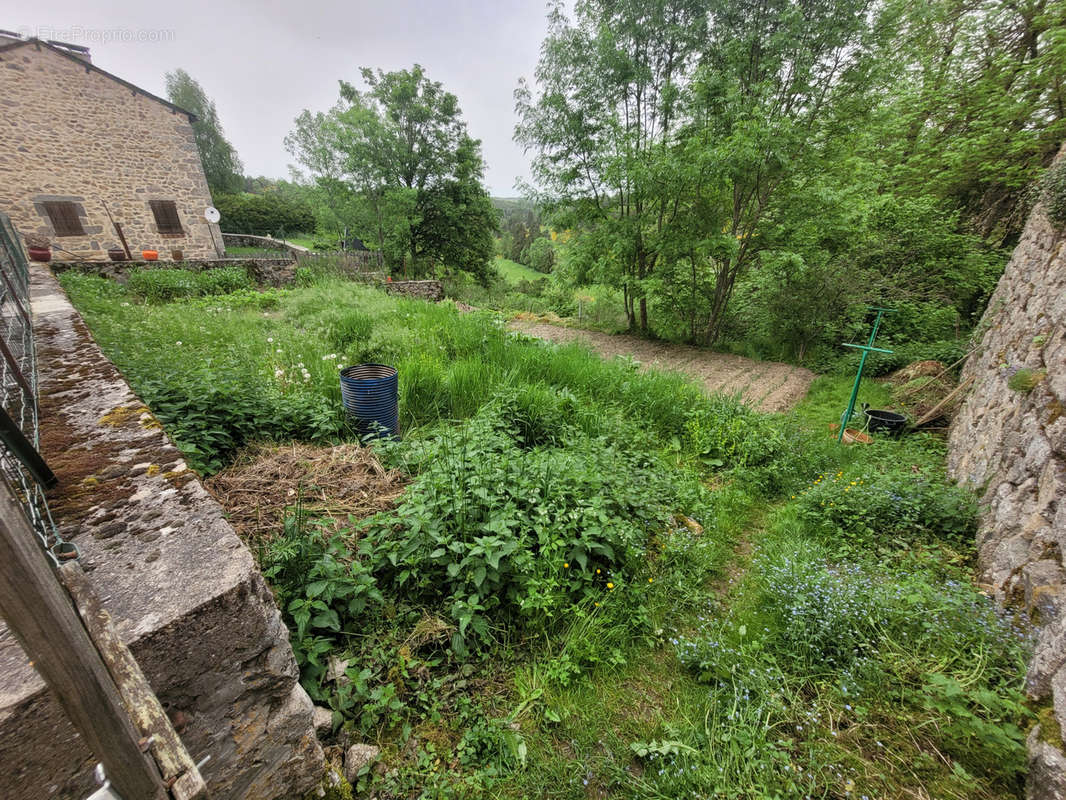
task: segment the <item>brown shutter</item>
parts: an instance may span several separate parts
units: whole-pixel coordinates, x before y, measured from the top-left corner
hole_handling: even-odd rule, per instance
[[[57,237],[72,236],[82,236],[86,235],[77,212],[77,207],[73,202],[65,201],[45,201],[43,205]]]
[[[150,205],[158,230],[159,234],[183,234],[184,232],[174,201],[164,200],[151,200]]]

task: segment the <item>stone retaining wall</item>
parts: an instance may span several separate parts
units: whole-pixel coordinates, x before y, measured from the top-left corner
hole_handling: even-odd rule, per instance
[[[171,261],[149,261],[101,262],[93,261],[75,262],[57,262],[50,265],[56,273],[74,269],[84,273],[113,279],[121,283],[126,283],[130,272],[137,269],[187,269],[191,271],[199,271],[224,267],[239,267],[245,270],[258,284],[278,287],[291,284],[294,278],[296,263],[290,259],[284,258],[275,259],[265,258],[228,258],[226,259]]]
[[[978,536],[980,582],[1002,602],[1026,608],[1040,628],[1035,653],[1026,677],[1029,696],[1050,711],[1030,734],[1030,797],[1066,798],[1066,758],[1061,734],[1066,728],[1066,575],[1062,557],[1066,546],[1066,232],[1052,224],[1039,204],[1032,213],[977,330],[984,331],[978,351],[967,361],[961,378],[975,381],[953,423],[950,434],[949,469],[955,478],[982,493],[982,516]]]
[[[262,236],[243,234],[223,233],[222,238],[225,245],[235,247],[251,247],[269,250],[275,250],[289,252],[294,256],[309,255],[313,252],[307,248],[268,236]]]
[[[298,682],[298,669],[278,609],[251,556],[159,424],[96,345],[81,318],[46,267],[32,267],[32,302],[38,350],[42,453],[60,480],[48,497],[61,534],[79,545],[82,565],[196,761],[211,756],[202,771],[213,800],[300,799],[324,773],[323,755],[312,727],[312,703]],[[93,759],[12,637],[0,624],[0,795],[4,800],[83,799],[92,789]]]
[[[423,299],[434,302],[438,302],[444,298],[444,291],[440,281],[432,280],[427,280],[413,281],[390,281],[385,284],[388,294],[399,294]]]

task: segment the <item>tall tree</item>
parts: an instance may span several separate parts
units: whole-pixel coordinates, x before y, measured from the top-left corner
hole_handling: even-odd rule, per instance
[[[290,150],[319,182],[342,181],[372,210],[379,245],[393,263],[403,262],[419,275],[440,265],[464,269],[486,280],[493,251],[492,233],[496,230],[497,216],[481,182],[484,168],[479,141],[469,136],[456,96],[444,90],[440,83],[429,80],[421,66],[389,73],[363,69],[361,75],[368,88],[363,92],[346,82],[341,82],[341,104],[329,114],[312,116],[306,111],[297,120],[297,128],[286,140]]]
[[[214,102],[208,98],[200,84],[181,68],[165,75],[167,96],[172,103],[194,114],[198,118],[192,124],[197,145],[210,191],[214,194],[237,193],[243,190],[243,165],[231,143],[224,137]]]
[[[601,269],[621,286],[631,327],[648,330],[648,295],[656,290],[687,294],[689,336],[711,343],[719,336],[736,280],[757,258],[760,230],[776,195],[807,157],[827,138],[824,127],[834,94],[846,90],[854,62],[861,57],[868,0],[654,0],[579,0],[572,23],[557,3],[550,12],[550,26],[536,74],[538,93],[521,84],[517,92],[518,140],[534,152],[533,175],[546,194],[569,213],[564,226],[582,230],[601,252]]]
[[[614,258],[603,258],[604,278],[622,288],[630,327],[648,331],[646,280],[655,270],[663,231],[678,211],[675,188],[662,170],[664,156],[675,141],[686,77],[694,66],[706,33],[707,13],[702,0],[580,0],[572,22],[557,2],[549,12],[549,31],[536,72],[537,92],[523,82],[515,94],[519,121],[515,138],[534,154],[531,168],[535,179],[557,206],[574,213],[573,224],[599,228],[599,239],[612,241]]]

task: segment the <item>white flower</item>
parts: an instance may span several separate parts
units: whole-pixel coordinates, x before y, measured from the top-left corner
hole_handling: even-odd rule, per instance
[[[268,343],[273,343],[274,340],[273,337],[268,337],[267,340]]]
[[[276,368],[278,369],[275,369],[274,374],[276,378],[281,378],[284,374],[284,370],[280,368]]]
[[[279,349],[276,349],[276,353],[280,354],[283,352],[281,348],[277,348]]]
[[[180,346],[182,345],[182,341],[178,340],[180,341],[176,341],[176,346]]]

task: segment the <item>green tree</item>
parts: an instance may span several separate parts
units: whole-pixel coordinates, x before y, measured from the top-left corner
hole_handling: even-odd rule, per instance
[[[707,13],[702,0],[580,0],[572,23],[558,2],[549,11],[549,31],[536,72],[537,91],[522,82],[515,95],[519,121],[515,138],[534,153],[531,172],[545,194],[568,217],[562,227],[597,229],[596,238],[612,245],[600,261],[602,279],[622,288],[629,327],[648,331],[646,280],[655,270],[662,234],[679,210],[676,188],[663,167],[679,121],[686,78],[695,66],[705,36]]]
[[[233,146],[224,136],[214,102],[208,98],[200,84],[181,68],[165,75],[166,89],[169,100],[176,105],[194,114],[197,119],[191,124],[209,188],[212,194],[238,193],[243,190],[243,166]]]
[[[529,266],[536,271],[543,273],[551,273],[555,262],[555,253],[554,248],[551,242],[547,237],[536,237],[530,244],[529,249]]]
[[[341,81],[341,103],[327,114],[302,113],[285,144],[321,186],[339,196],[345,191],[360,198],[368,226],[391,264],[408,266],[416,274],[424,274],[441,266],[467,270],[486,280],[494,248],[493,235],[497,228],[497,215],[481,182],[484,168],[479,142],[468,135],[456,97],[426,77],[424,69],[416,64],[412,69],[386,73],[362,69],[366,92]]]

